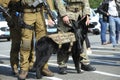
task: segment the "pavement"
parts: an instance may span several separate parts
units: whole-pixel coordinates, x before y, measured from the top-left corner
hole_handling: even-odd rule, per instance
[[[96,49],[107,50],[113,50],[117,51],[115,50],[120,51],[120,42],[119,40],[118,46],[114,48],[112,44],[102,45],[101,46],[101,42],[100,35],[91,35],[93,36],[88,36],[90,41],[91,47],[92,49]],[[107,41],[109,41],[109,34],[106,34]]]
[[[58,66],[56,62],[57,59],[56,55],[53,55],[49,61],[48,65],[53,66],[49,68],[55,72],[55,77],[43,77],[43,79],[41,80],[120,80],[120,67],[119,69],[120,63],[120,48],[113,49],[112,44],[102,45],[101,46],[100,35],[89,35],[89,39],[91,44],[91,47],[93,54],[89,55],[92,65],[96,67],[97,69],[96,71],[92,72],[86,72],[83,74],[72,74],[75,72],[71,70],[74,70],[74,66],[71,63],[72,58],[70,58],[68,66],[69,70],[67,71],[72,71],[68,74],[63,76],[56,73],[58,72],[56,67]],[[0,65],[0,80],[16,80],[16,77],[12,76],[10,72],[11,72],[11,69],[9,63],[9,55],[8,51],[9,51],[10,45],[7,45],[8,50],[7,51],[6,49],[6,45],[7,41],[6,43],[1,43],[0,49],[2,49],[2,51],[0,51],[0,53],[3,53],[0,56],[1,56],[1,60],[2,60],[0,63],[2,63],[4,60],[4,64],[1,64]],[[38,80],[36,79],[35,79],[35,75],[34,73],[30,73],[30,78],[26,79],[27,80]],[[107,33],[107,42],[109,38],[108,34]],[[10,44],[9,41],[8,44]],[[8,54],[6,54],[7,52]]]

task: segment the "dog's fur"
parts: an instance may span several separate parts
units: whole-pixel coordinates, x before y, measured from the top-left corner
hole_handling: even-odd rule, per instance
[[[75,65],[75,67],[77,71],[77,73],[78,73],[82,72],[80,70],[80,65],[79,67],[80,61],[82,58],[80,57],[80,53],[84,52],[83,51],[83,43],[87,35],[88,28],[85,26],[86,16],[82,21],[81,18],[78,18],[78,21],[72,21],[72,27],[70,31],[71,31],[75,33],[76,40],[73,44],[72,49],[71,47],[71,52],[68,52],[68,51],[70,44],[71,43],[66,43],[61,45],[63,46],[60,48],[59,49],[59,45],[56,43],[50,38],[46,36],[45,36],[38,40],[37,44],[36,45],[36,76],[37,78],[41,78],[42,77],[41,72],[43,71],[41,71],[46,62],[48,62],[49,58],[50,58],[51,54],[55,53],[63,55],[68,53],[72,53],[72,57]]]

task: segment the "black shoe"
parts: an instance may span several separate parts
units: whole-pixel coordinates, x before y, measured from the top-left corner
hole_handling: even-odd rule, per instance
[[[85,71],[95,71],[96,69],[97,68],[93,67],[89,64],[87,65],[81,64],[81,69]]]
[[[67,67],[60,67],[59,70],[59,74],[67,74]]]

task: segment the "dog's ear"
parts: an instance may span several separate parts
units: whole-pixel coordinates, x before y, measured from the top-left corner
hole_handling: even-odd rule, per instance
[[[79,14],[77,21],[81,20],[81,16]]]
[[[78,22],[73,20],[72,21],[72,26],[75,31],[78,27]]]

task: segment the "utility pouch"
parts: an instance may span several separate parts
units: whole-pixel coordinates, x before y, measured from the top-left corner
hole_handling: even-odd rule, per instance
[[[22,45],[21,46],[23,50],[30,50],[31,45],[31,41],[26,39],[22,41]]]

